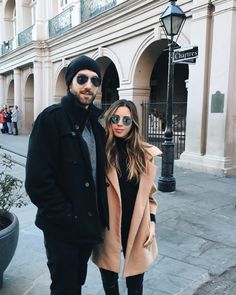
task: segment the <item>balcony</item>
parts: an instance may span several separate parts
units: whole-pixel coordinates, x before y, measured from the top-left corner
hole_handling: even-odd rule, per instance
[[[32,26],[19,33],[18,36],[18,46],[21,46],[28,43],[32,41],[32,36],[33,26]]]
[[[83,0],[81,0],[81,21],[83,22],[106,11],[112,8],[117,5],[117,1],[115,0],[110,0],[104,1],[107,3],[100,3],[103,1],[92,1],[92,3],[91,5],[91,1]]]
[[[101,1],[94,1],[90,2],[86,0],[81,0],[80,15],[79,14],[79,10],[77,6],[71,6],[67,9],[53,18],[48,21],[48,30],[49,38],[55,37],[69,30],[80,23],[85,21],[98,15],[112,8],[117,5],[117,0],[106,0],[105,3]],[[29,43],[33,40],[37,40],[37,32],[34,32],[35,28],[36,28],[34,24],[20,33],[10,40],[7,40],[0,44],[0,56],[10,53],[12,50],[22,46]],[[126,0],[120,0],[120,2],[124,2]]]
[[[72,28],[72,15],[73,7],[71,7],[56,16],[48,21],[49,29],[49,38],[51,38],[61,34],[66,31]]]
[[[2,43],[1,48],[1,55],[4,55],[8,53],[13,50],[13,39],[10,40],[6,41],[5,41]]]

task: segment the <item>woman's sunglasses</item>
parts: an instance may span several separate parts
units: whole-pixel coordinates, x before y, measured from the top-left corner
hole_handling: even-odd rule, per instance
[[[132,119],[131,117],[127,116],[121,117],[118,115],[112,115],[111,118],[111,122],[114,124],[118,124],[120,121],[122,117],[122,121],[123,125],[128,126],[130,126],[131,125],[133,120]]]
[[[78,75],[77,78],[77,83],[81,85],[85,84],[89,79],[90,79],[92,83],[95,87],[99,87],[101,84],[101,79],[99,77],[95,77],[97,76],[91,77],[91,78],[86,75]]]

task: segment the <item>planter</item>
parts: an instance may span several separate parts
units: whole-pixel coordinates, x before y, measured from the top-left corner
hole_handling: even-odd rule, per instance
[[[0,219],[3,218],[10,220],[10,224],[5,228],[1,230],[0,231],[0,289],[2,288],[3,280],[3,274],[5,270],[8,266],[15,252],[17,246],[19,234],[19,222],[17,217],[14,213],[6,212],[4,213],[0,213]]]

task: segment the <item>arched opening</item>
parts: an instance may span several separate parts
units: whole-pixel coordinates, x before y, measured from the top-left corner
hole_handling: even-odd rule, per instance
[[[149,141],[155,144],[161,148],[161,145],[164,139],[164,135],[166,124],[166,113],[167,91],[168,69],[168,50],[164,50],[154,65],[150,81],[150,102],[151,110],[149,122],[150,126],[149,127],[150,133],[153,134],[149,136]],[[174,64],[174,85],[172,117],[173,129],[173,139],[175,143],[175,157],[178,158],[185,148],[186,113],[187,107],[187,96],[186,81],[188,78],[189,71],[188,70],[188,65],[184,64]]]
[[[5,15],[4,24],[5,35],[4,40],[9,40],[13,38],[15,36],[16,32],[16,13],[15,4],[15,0],[8,0],[6,3],[4,14]]]
[[[11,80],[10,84],[9,85],[7,97],[7,103],[8,107],[13,107],[14,105],[14,80]]]
[[[55,94],[54,96],[53,103],[57,103],[61,101],[61,98],[67,94],[67,90],[65,82],[65,76],[66,68],[63,68],[59,74],[56,82],[55,89]]]
[[[141,86],[145,89],[150,89],[150,94],[142,104],[142,130],[144,138],[149,142],[161,148],[162,143],[164,139],[165,124],[166,118],[167,86],[168,70],[168,40],[163,39],[154,42],[147,47],[142,53],[137,63],[137,66],[135,70],[134,85]],[[175,157],[179,158],[180,154],[184,151],[185,145],[186,114],[187,104],[187,96],[186,81],[188,78],[188,65],[182,64],[175,64],[173,108],[173,130],[174,134],[173,138],[175,142]]]
[[[119,80],[118,73],[115,66],[113,62],[110,62],[110,63],[108,66],[104,75],[102,87],[102,104],[105,105],[109,105],[113,103],[115,101],[119,99],[118,89],[120,85],[119,84]]]

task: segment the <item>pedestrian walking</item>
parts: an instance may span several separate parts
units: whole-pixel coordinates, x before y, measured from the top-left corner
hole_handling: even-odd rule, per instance
[[[26,177],[25,186],[31,200],[38,208],[36,219],[36,225],[43,230],[49,271],[51,275],[51,295],[81,295],[81,288],[85,281],[87,272],[87,262],[95,245],[102,242],[102,232],[108,225],[108,207],[106,189],[105,172],[104,129],[98,121],[102,111],[93,105],[97,92],[101,83],[101,71],[98,63],[87,56],[81,56],[71,61],[66,71],[65,78],[68,89],[68,94],[62,98],[61,103],[50,106],[43,110],[34,123],[32,132],[29,141],[26,169]]]
[[[124,265],[123,274],[126,279],[126,283],[129,295],[134,294],[138,295],[143,294],[143,282],[144,274],[157,255],[157,243],[155,237],[155,218],[157,202],[154,196],[156,189],[154,182],[156,167],[154,163],[154,157],[162,153],[159,149],[142,141],[140,134],[140,128],[138,118],[137,110],[133,102],[125,100],[118,100],[110,106],[104,115],[106,134],[106,148],[107,189],[110,217],[109,221],[110,229],[104,229],[104,243],[97,245],[93,252],[93,260],[100,269],[103,285],[106,294],[111,295],[119,295],[118,278],[118,274],[120,270],[121,249],[123,251],[124,257]]]

